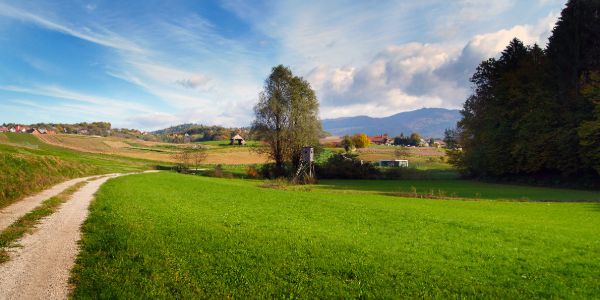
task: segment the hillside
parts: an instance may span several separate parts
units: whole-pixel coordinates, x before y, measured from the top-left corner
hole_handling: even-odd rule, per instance
[[[0,184],[0,208],[6,206],[22,197],[42,190],[55,184],[68,179],[85,176],[118,172],[130,172],[151,169],[153,165],[152,161],[100,153],[90,153],[61,147],[43,142],[35,136],[30,134],[0,133]]]
[[[400,133],[409,134],[412,132],[417,132],[426,137],[443,137],[445,129],[455,127],[457,121],[460,120],[460,114],[458,110],[452,110],[440,108],[425,108],[407,112],[403,112],[387,117],[378,118],[363,116],[348,117],[322,120],[324,130],[334,135],[343,135],[361,132],[371,135],[383,134],[386,133],[392,136],[400,135]]]

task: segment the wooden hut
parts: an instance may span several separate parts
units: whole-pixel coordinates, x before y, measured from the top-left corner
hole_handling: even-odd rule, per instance
[[[238,134],[237,134],[231,138],[230,141],[230,145],[244,145],[246,143],[243,137],[242,137]]]

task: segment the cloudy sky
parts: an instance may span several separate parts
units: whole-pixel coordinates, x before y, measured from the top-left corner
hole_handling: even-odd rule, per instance
[[[406,0],[248,1],[236,0],[210,1],[114,1],[108,0],[34,1],[0,1],[0,123],[110,121],[117,127],[152,129],[188,122],[234,126],[246,126],[252,121],[252,110],[264,81],[273,66],[283,64],[308,80],[319,95],[322,118],[361,115],[381,116],[425,107],[459,108],[470,92],[469,77],[482,59],[497,55],[514,36],[528,43],[544,44],[566,0]]]

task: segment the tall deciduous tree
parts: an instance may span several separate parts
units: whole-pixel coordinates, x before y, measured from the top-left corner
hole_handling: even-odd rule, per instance
[[[273,68],[271,73],[265,82],[264,90],[259,94],[259,103],[254,107],[255,119],[252,125],[252,130],[257,138],[267,143],[268,147],[261,149],[275,161],[276,175],[280,176],[284,174],[284,164],[290,161],[295,167],[300,163],[302,147],[318,145],[318,137],[321,130],[321,123],[318,116],[319,104],[315,93],[308,82],[300,77],[294,76],[289,68],[282,65]]]

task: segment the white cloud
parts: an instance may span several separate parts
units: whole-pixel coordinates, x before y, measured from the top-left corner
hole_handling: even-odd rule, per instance
[[[366,65],[359,67],[346,66],[338,68],[321,65],[308,72],[307,78],[317,90],[322,102],[323,117],[333,117],[363,114],[378,116],[425,107],[459,108],[470,92],[468,79],[482,60],[496,56],[507,46],[510,40],[516,37],[529,44],[534,43],[542,44],[546,42],[557,16],[551,15],[544,18],[534,25],[520,25],[490,33],[475,36],[461,48],[453,45],[410,43],[385,47]]]
[[[69,104],[96,107],[106,103],[110,109],[133,112],[123,121],[134,127],[155,126],[164,118],[164,123],[188,121],[228,125],[248,125],[252,117],[252,107],[271,66],[280,63],[291,66],[295,74],[304,75],[316,90],[322,104],[322,116],[333,117],[360,114],[381,115],[428,106],[459,107],[469,93],[468,79],[477,64],[484,58],[497,55],[514,36],[519,37],[527,43],[545,43],[558,14],[550,15],[537,23],[514,26],[507,16],[520,2],[513,0],[491,2],[482,0],[466,0],[384,1],[370,2],[334,0],[321,2],[285,1],[249,3],[236,0],[224,0],[223,5],[247,22],[249,37],[235,35],[193,11],[179,12],[176,18],[166,13],[140,9],[133,18],[125,12],[112,13],[106,6],[83,2],[76,5],[82,14],[70,13],[71,6],[55,3],[44,6],[25,2],[0,3],[0,15],[78,38],[108,48],[111,54],[101,56],[98,71],[132,84],[149,95],[147,101],[161,102],[160,112],[131,101],[100,95],[110,93],[98,90],[95,96],[79,92],[67,83],[49,83],[42,86],[21,84],[5,87],[22,93],[70,100]],[[478,25],[497,19],[494,30]],[[29,64],[41,70],[45,66],[31,60]],[[540,5],[550,5],[549,0],[538,0]],[[474,32],[463,33],[466,25]]]

